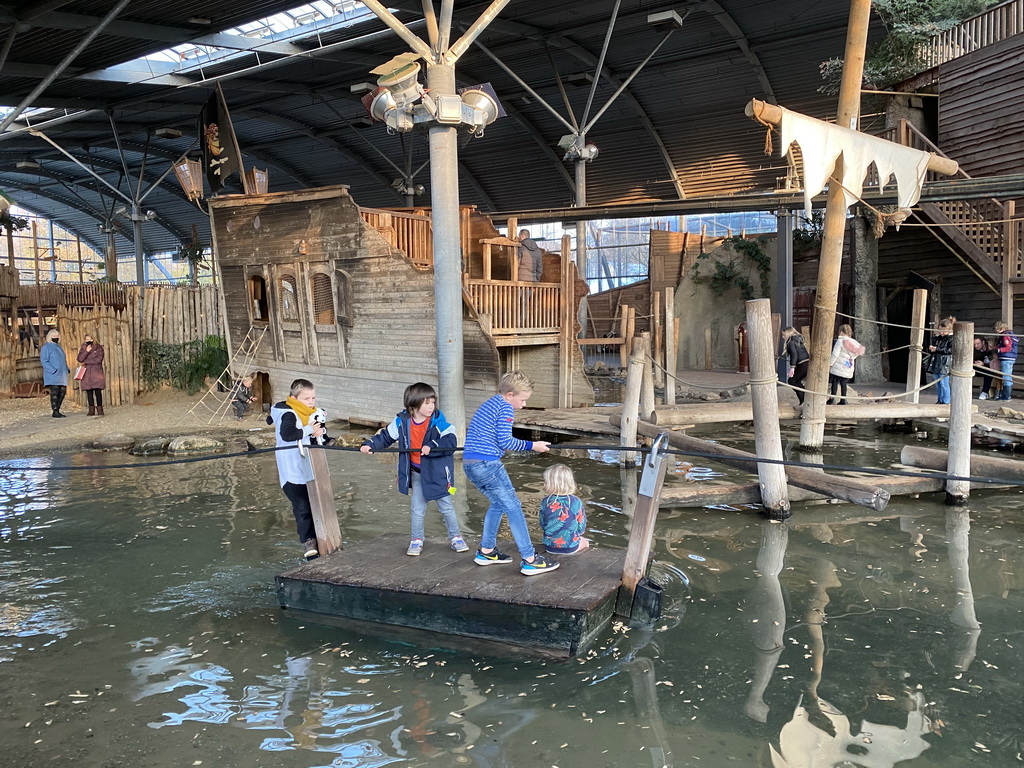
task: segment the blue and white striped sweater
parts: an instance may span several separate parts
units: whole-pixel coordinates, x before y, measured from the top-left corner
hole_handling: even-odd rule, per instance
[[[532,450],[533,443],[512,437],[512,427],[514,419],[514,409],[499,393],[482,404],[471,419],[466,436],[463,456],[463,460],[493,460],[500,459],[506,450],[525,451]]]

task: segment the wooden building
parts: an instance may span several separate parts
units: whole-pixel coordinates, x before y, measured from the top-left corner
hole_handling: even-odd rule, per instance
[[[317,386],[318,399],[331,416],[369,424],[387,421],[400,409],[404,387],[417,380],[438,383],[431,222],[428,210],[360,209],[343,186],[249,196],[235,196],[211,201],[214,251],[222,282],[228,343],[232,352],[253,329],[267,329],[252,366],[276,400],[284,397],[293,378],[308,378]],[[566,253],[547,254],[540,283],[513,282],[516,248],[470,207],[462,208],[464,356],[467,410],[471,411],[495,392],[500,373],[518,367],[532,378],[536,388],[530,407],[566,407],[593,403],[593,391],[582,372],[583,362],[577,343],[576,311],[585,289]]]

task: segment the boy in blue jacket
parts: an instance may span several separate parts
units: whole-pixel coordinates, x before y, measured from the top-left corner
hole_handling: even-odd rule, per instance
[[[399,492],[410,496],[411,518],[411,540],[406,555],[418,556],[422,553],[424,540],[424,515],[428,501],[436,501],[446,526],[451,548],[457,552],[466,552],[469,548],[460,533],[452,497],[455,492],[453,452],[457,445],[457,434],[436,406],[437,394],[429,384],[418,382],[406,388],[403,398],[405,409],[398,413],[394,421],[361,445],[360,452],[367,453],[384,449],[397,441],[403,452],[399,454],[397,481]]]

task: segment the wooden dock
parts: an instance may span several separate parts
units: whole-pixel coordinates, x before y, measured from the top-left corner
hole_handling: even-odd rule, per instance
[[[495,653],[512,653],[567,658],[585,651],[609,626],[622,578],[625,550],[594,548],[578,555],[561,558],[561,567],[552,573],[529,577],[520,574],[517,556],[512,564],[482,567],[474,564],[472,552],[456,554],[444,539],[429,539],[420,557],[406,557],[407,535],[387,534],[351,546],[277,575],[276,582],[280,605],[292,617],[393,637],[413,635],[416,642]],[[517,552],[510,542],[498,542],[502,551]]]

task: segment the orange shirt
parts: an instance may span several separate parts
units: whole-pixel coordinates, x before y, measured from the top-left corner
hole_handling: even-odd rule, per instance
[[[423,422],[418,423],[410,417],[409,423],[410,439],[410,447],[415,451],[410,455],[411,461],[414,467],[419,468],[421,459],[421,455],[419,449],[422,447],[424,438],[428,429],[430,420],[426,418]]]

